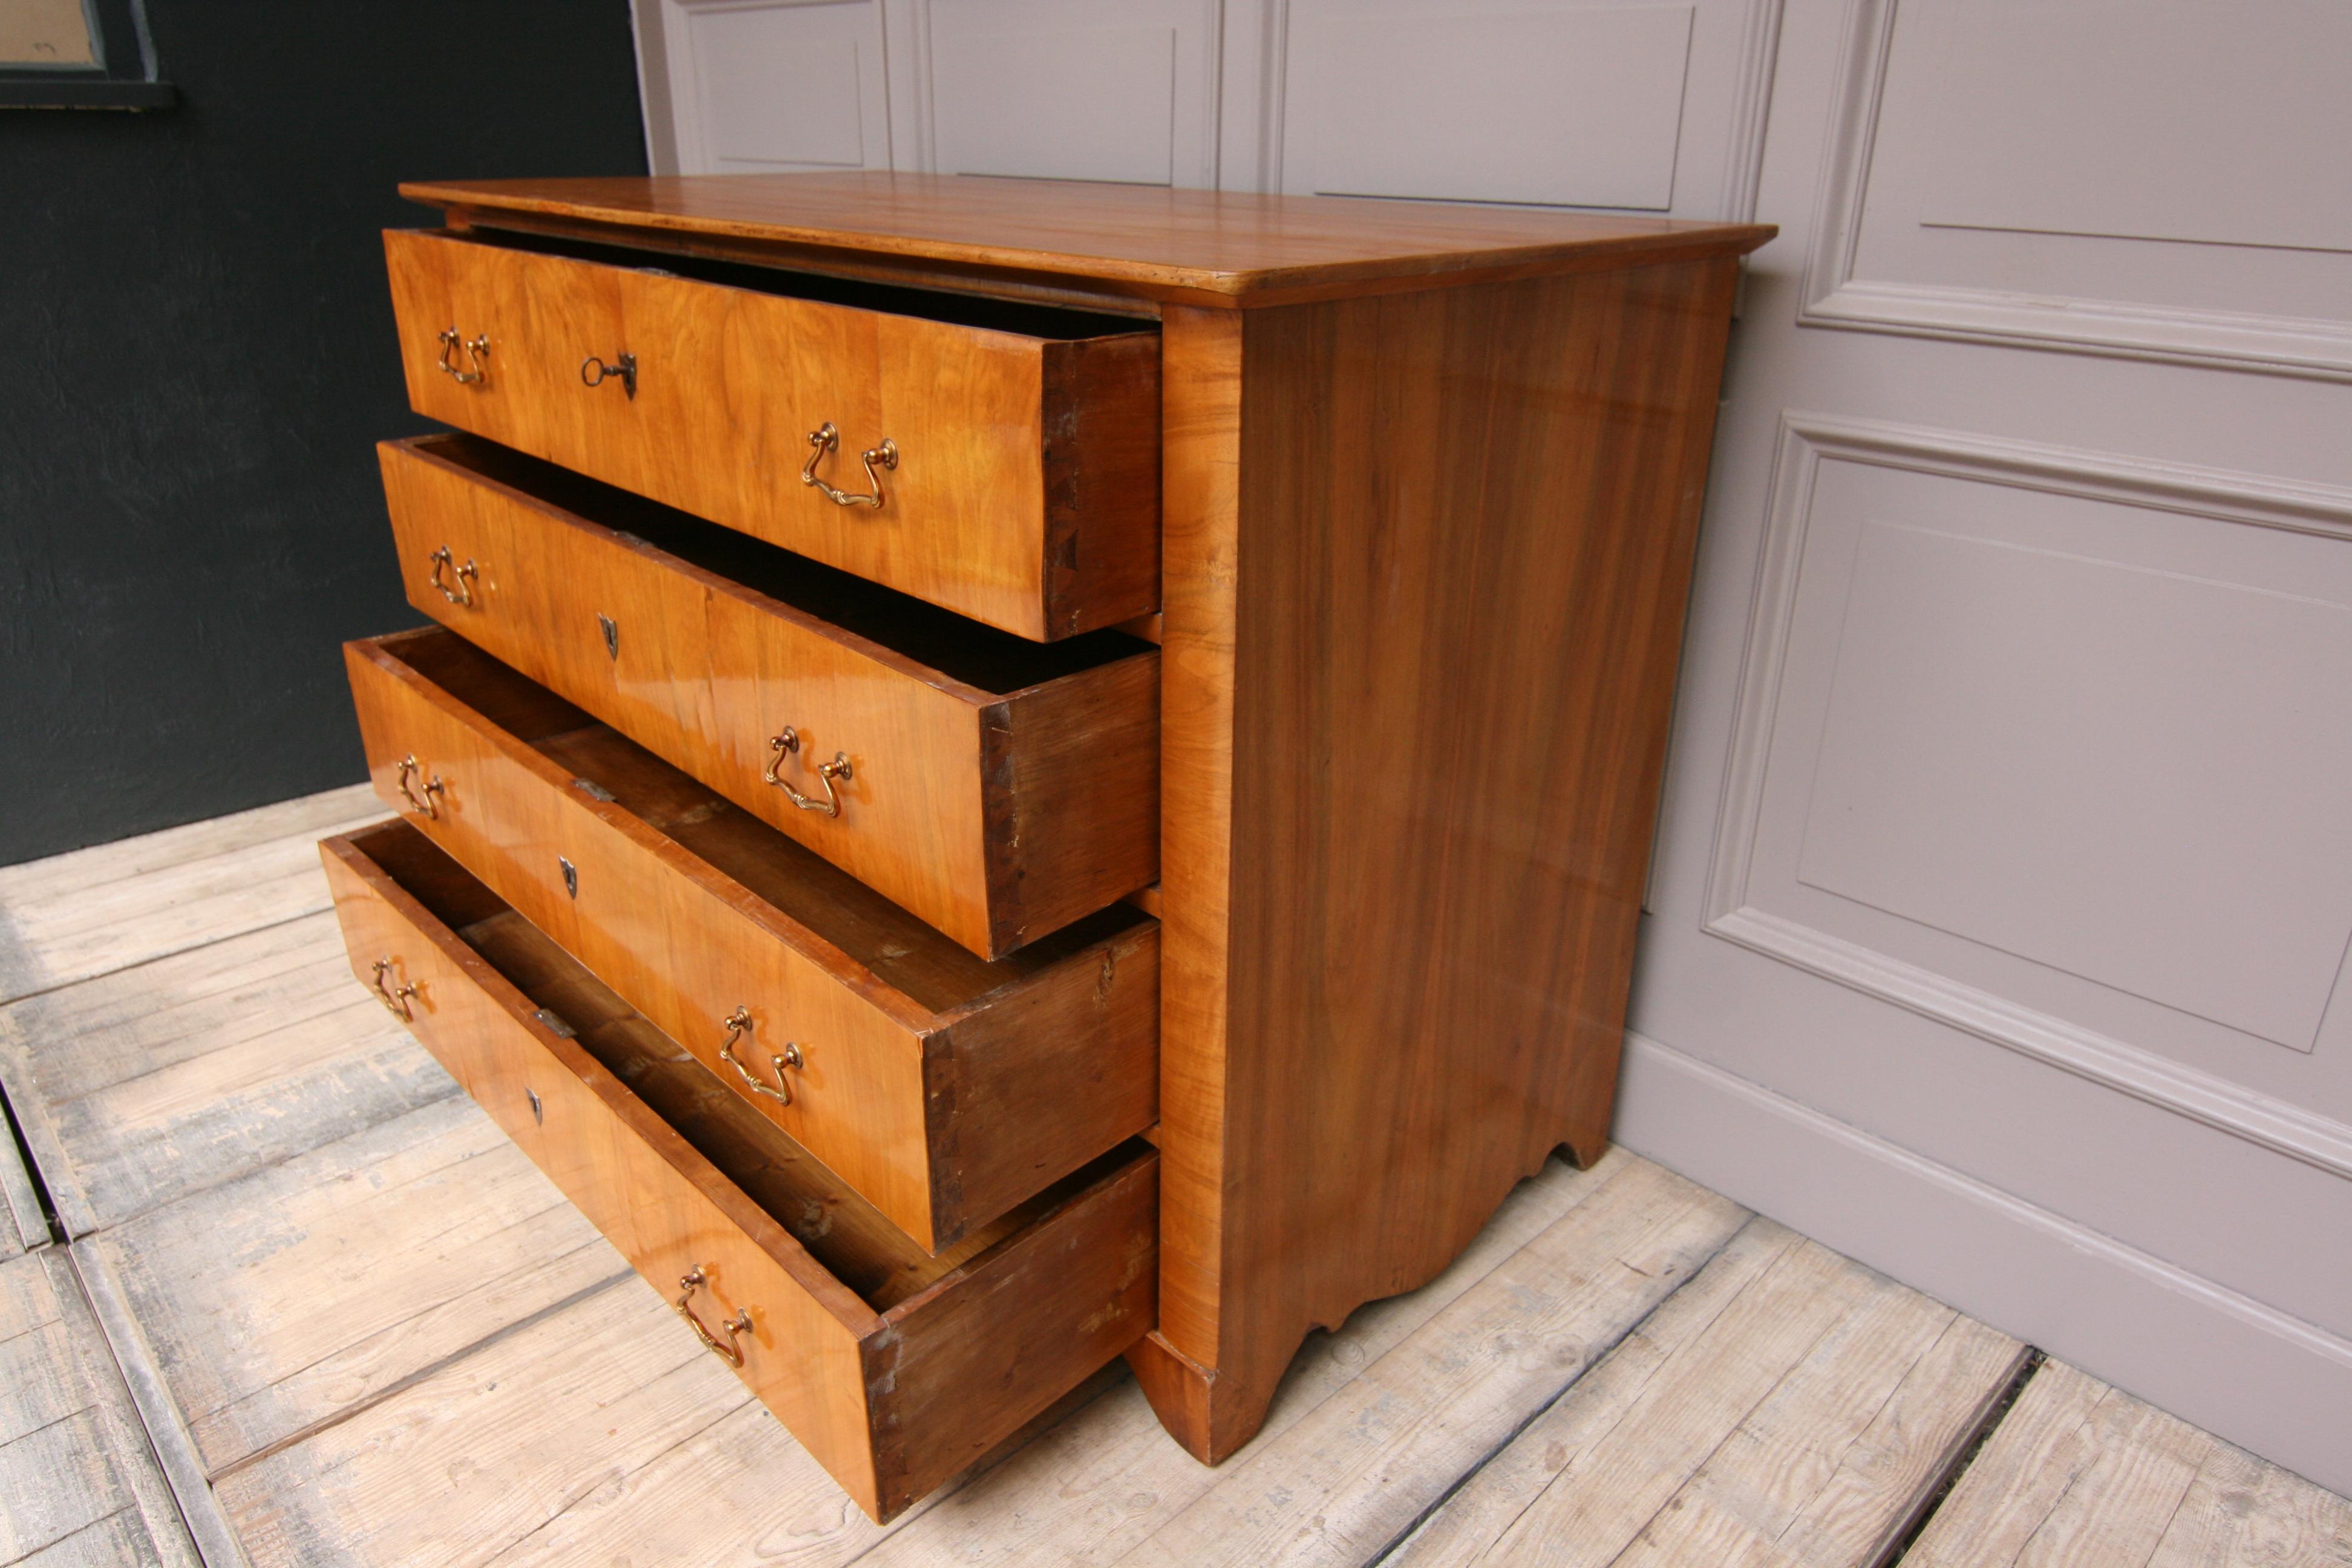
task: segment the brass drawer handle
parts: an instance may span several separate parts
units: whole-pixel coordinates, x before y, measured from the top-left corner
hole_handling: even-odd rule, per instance
[[[478,564],[470,558],[461,566],[456,565],[451,549],[445,544],[433,552],[430,556],[431,569],[428,581],[447,603],[464,607],[473,607],[472,584],[478,576]],[[456,580],[454,587],[442,577],[445,568],[452,570]]]
[[[637,388],[637,365],[634,353],[624,353],[613,363],[607,364],[600,356],[591,355],[583,361],[579,374],[584,385],[593,389],[609,380],[617,379],[623,384],[627,399],[633,401]]]
[[[379,1000],[387,1011],[404,1024],[414,1023],[413,1014],[409,1001],[419,994],[417,984],[410,983],[395,987],[389,986],[386,982],[395,961],[389,954],[374,961],[373,983]]]
[[[462,339],[455,326],[443,330],[438,335],[441,350],[438,368],[462,384],[482,384],[487,378],[487,360],[489,351],[487,334],[478,334],[470,341]],[[461,347],[466,353],[468,369],[461,370],[453,363],[453,356]]]
[[[841,801],[834,781],[852,777],[851,763],[845,752],[837,752],[834,761],[820,765],[817,771],[825,796],[821,800],[803,793],[780,774],[785,755],[799,752],[800,739],[795,729],[788,726],[769,741],[772,754],[762,777],[767,783],[782,788],[793,804],[801,809],[819,812],[837,819],[841,815]]]
[[[739,1006],[726,1021],[726,1036],[719,1051],[719,1058],[730,1065],[749,1089],[789,1106],[793,1102],[786,1068],[801,1070],[806,1066],[801,1049],[795,1042],[787,1042],[782,1054],[772,1056],[771,1063],[777,1085],[772,1088],[756,1078],[734,1054],[734,1047],[740,1038],[751,1032],[754,1026],[746,1007]]]
[[[877,447],[865,450],[860,456],[872,491],[870,495],[853,494],[840,489],[816,477],[815,468],[822,458],[839,445],[839,431],[829,420],[806,437],[813,449],[801,475],[803,484],[814,487],[840,507],[882,508],[886,499],[881,479],[876,469],[877,462],[883,468],[895,470],[898,461],[898,452],[894,441],[886,437]]]
[[[404,758],[396,767],[396,784],[399,791],[413,810],[431,820],[438,820],[438,797],[444,791],[444,784],[436,774],[423,784],[423,799],[411,785],[411,777],[424,778],[424,769],[413,752]]]
[[[738,1336],[751,1332],[751,1322],[747,1310],[740,1310],[734,1317],[722,1321],[719,1326],[728,1334],[724,1343],[713,1335],[693,1310],[691,1301],[694,1292],[709,1284],[705,1267],[698,1264],[692,1267],[680,1279],[681,1294],[673,1303],[675,1310],[688,1321],[706,1348],[738,1368],[744,1364],[744,1355]]]

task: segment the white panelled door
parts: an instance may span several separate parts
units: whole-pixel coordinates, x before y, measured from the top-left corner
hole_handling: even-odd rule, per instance
[[[1631,1145],[2340,1491],[2352,1484],[2352,5],[2313,0],[635,0],[653,160],[660,171],[865,167],[1579,206],[1779,223],[1783,236],[1752,259],[1711,490],[1617,1130]]]
[[[653,166],[663,173],[861,167],[1257,190],[1490,200],[1716,217],[1748,216],[1780,0],[634,0]]]
[[[1779,0],[1621,0],[1615,4],[1531,4],[1527,0],[1289,0],[1284,31],[1270,187],[1298,194],[1437,198],[1580,206],[1684,216],[1748,218]]]
[[[835,170],[890,166],[892,141],[881,4],[870,0],[635,0],[640,72],[652,165],[657,172],[735,173]]]
[[[693,173],[862,167],[1204,186],[1216,184],[1223,10],[1220,0],[634,0],[652,164],[658,173]]]
[[[1755,258],[1719,442],[1617,1131],[1628,1143],[2340,1491],[2352,1482],[2352,7],[2313,0],[1789,0],[1758,210],[1784,235]]]

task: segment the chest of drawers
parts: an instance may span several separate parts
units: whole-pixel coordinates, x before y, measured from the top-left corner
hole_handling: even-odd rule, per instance
[[[981,1456],[1121,1352],[1176,1440],[1213,1463],[1253,1434],[1305,1332],[1433,1276],[1555,1148],[1589,1162],[1603,1147],[1737,259],[1771,230],[1432,205],[866,174],[415,184],[444,226],[385,237],[411,403],[461,433],[386,444],[379,458],[409,601],[440,625],[345,650],[373,779],[403,819],[321,846],[357,973],[873,1515],[886,1519]]]

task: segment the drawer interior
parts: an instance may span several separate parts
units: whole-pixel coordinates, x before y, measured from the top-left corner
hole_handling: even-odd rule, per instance
[[[700,571],[722,577],[893,651],[956,682],[999,698],[1151,650],[1149,643],[1121,632],[1103,629],[1049,643],[1037,642],[967,619],[933,605],[476,436],[444,435],[417,440],[415,451],[551,508],[636,538]]]
[[[577,1033],[575,1040],[878,1313],[910,1299],[1082,1190],[1126,1153],[1117,1150],[938,1254],[928,1254],[806,1151],[720,1084],[690,1056],[420,833],[394,821],[352,835],[352,842],[525,995]]]
[[[701,784],[448,631],[436,628],[380,639],[379,647],[561,767],[591,794],[601,794],[753,892],[923,1007],[946,1015],[1149,918],[1128,904],[1115,904],[994,961],[982,959]]]
[[[666,249],[658,251],[518,230],[474,228],[464,231],[436,231],[440,237],[684,278],[721,286],[1057,342],[1076,342],[1116,336],[1156,334],[1156,324],[1130,316],[945,290],[883,283],[698,256]]]

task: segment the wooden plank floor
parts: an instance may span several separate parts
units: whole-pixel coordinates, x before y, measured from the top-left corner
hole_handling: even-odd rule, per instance
[[[2075,1564],[2115,1564],[2118,1568],[2200,1568],[2206,1564],[2352,1563],[2352,1504],[2074,1370],[2054,1363],[2039,1369],[1905,1559],[1918,1568],[2053,1568]]]
[[[0,1134],[0,1264],[16,1258],[52,1240],[27,1169],[13,1137]]]
[[[0,1563],[103,1568],[130,1563],[145,1568],[191,1568],[199,1561],[103,1336],[85,1299],[68,1252],[46,1246],[0,1265]]]
[[[1304,1350],[1258,1439],[1215,1471],[1198,1467],[1162,1434],[1124,1369],[1110,1368],[982,1467],[882,1531],[869,1523],[545,1180],[348,976],[310,845],[319,836],[380,815],[365,791],[352,789],[0,872],[0,1078],[32,1165],[0,1158],[0,1563],[336,1564],[1082,1564],[1769,1563],[1799,1568],[1906,1563],[2352,1564],[2352,1508],[1728,1202],[1622,1151],[1580,1173],[1556,1163],[1516,1191],[1462,1258],[1423,1290],[1370,1306]]]

